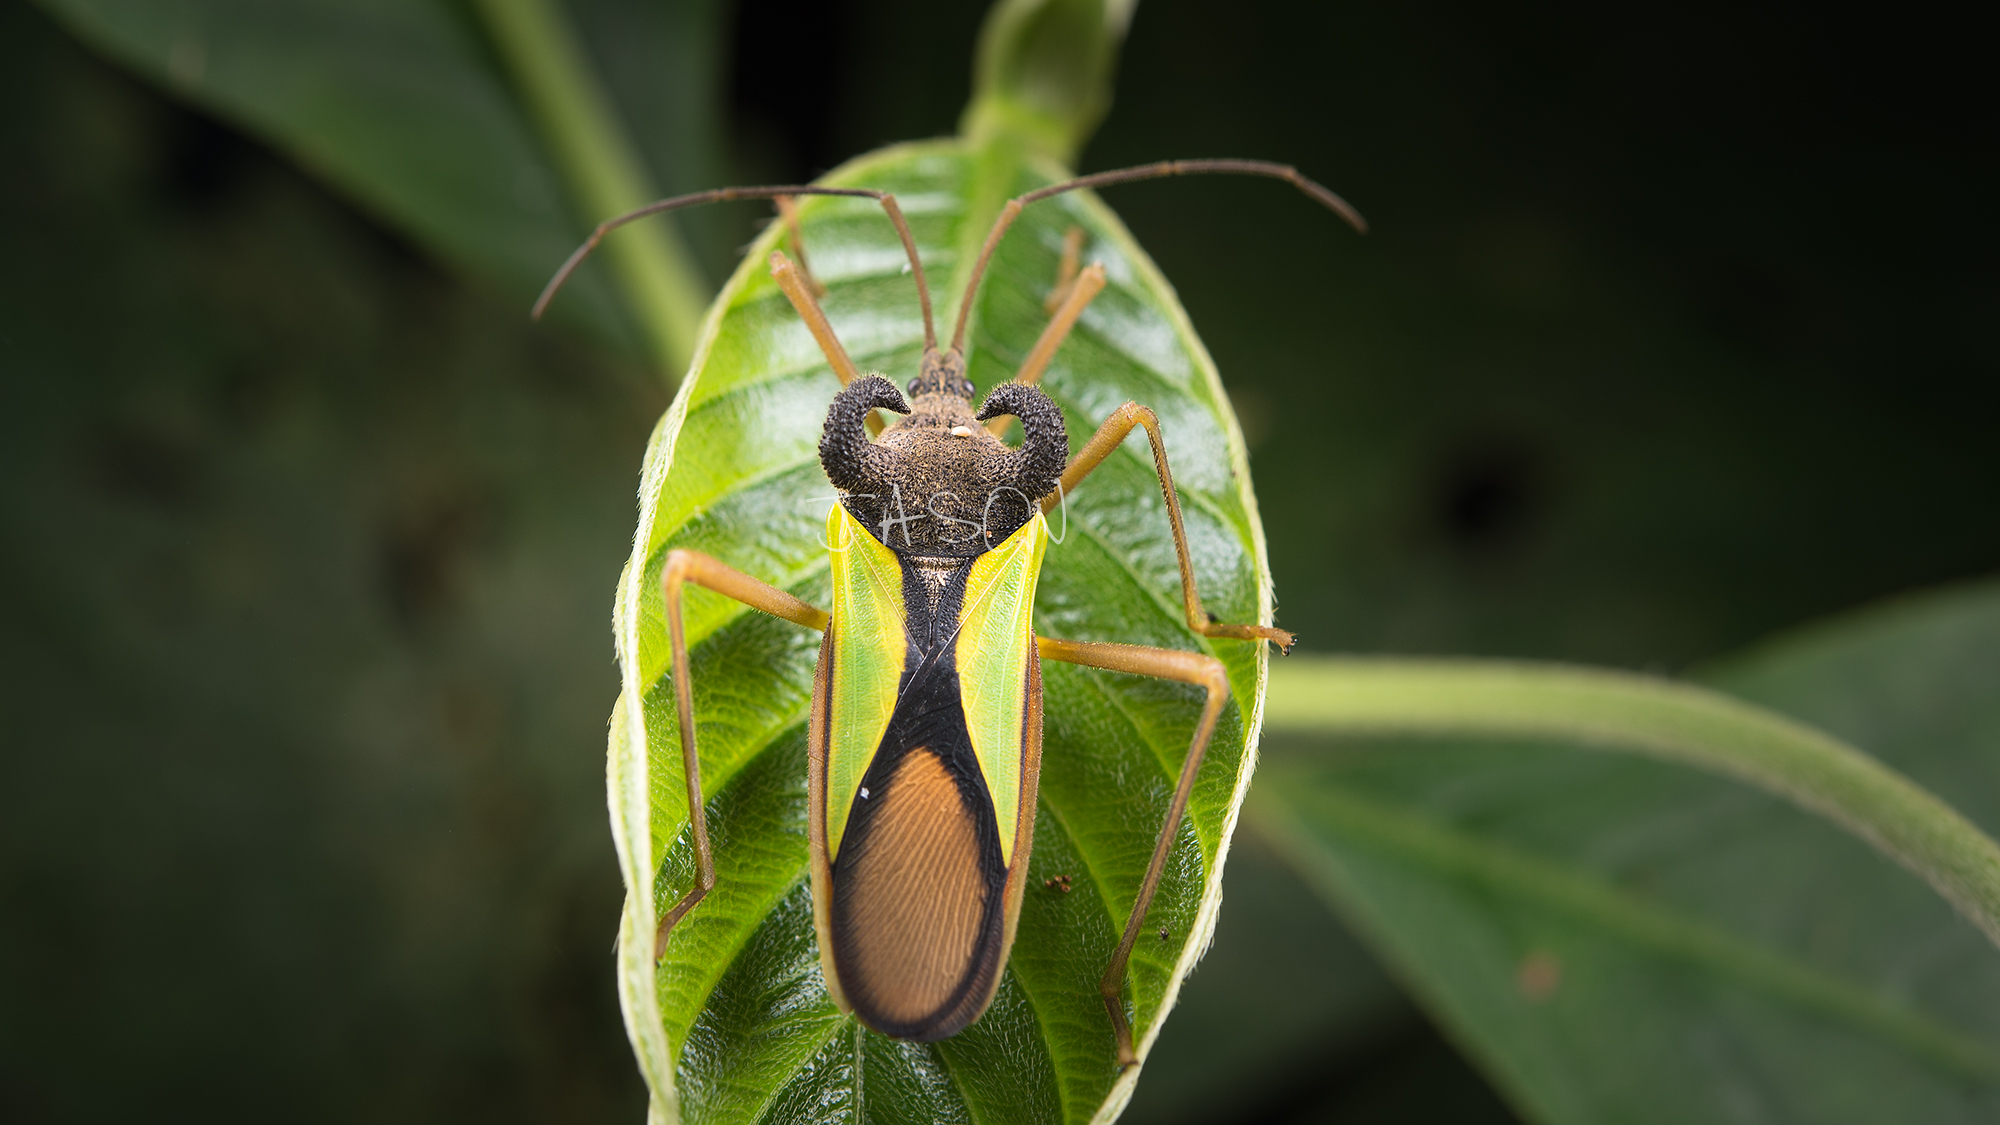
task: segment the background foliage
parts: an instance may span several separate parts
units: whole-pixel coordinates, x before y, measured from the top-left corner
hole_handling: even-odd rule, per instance
[[[458,281],[453,259],[369,202],[330,191],[260,139],[100,60],[39,8],[0,8],[11,153],[0,232],[10,265],[0,309],[0,710],[9,722],[0,783],[0,1109],[10,1119],[251,1114],[282,1100],[301,1117],[634,1120],[640,1099],[608,982],[617,880],[602,826],[600,738],[615,679],[603,625],[647,427],[665,403],[614,308],[594,334],[531,331],[505,277]],[[1266,205],[1254,186],[1192,183],[1133,188],[1113,201],[1185,298],[1246,418],[1286,624],[1320,649],[1554,656],[1676,671],[1812,617],[2000,564],[2000,524],[1979,516],[2000,472],[1987,449],[1996,388],[1991,79],[1943,12],[1859,27],[1797,20],[1776,9],[1644,12],[1425,5],[1212,7],[1164,0],[1136,12],[1111,113],[1079,163],[1087,169],[1170,155],[1245,153],[1294,161],[1351,196],[1377,226],[1364,244]],[[662,187],[807,175],[876,144],[954,128],[978,6],[746,3],[732,9],[595,2],[575,9]],[[1505,1119],[1505,1110],[1318,901],[1253,841],[1238,850],[1218,942],[1161,1045],[1131,1116],[1342,1120]],[[689,13],[682,67],[627,66],[623,14]],[[686,224],[707,276],[720,279],[754,216],[732,213]],[[1977,818],[1983,779],[1909,769]],[[667,160],[677,120],[699,122],[706,164]],[[688,83],[681,120],[635,82],[665,74]],[[1376,776],[1377,795],[1423,808],[1423,785]],[[1173,1030],[1228,1025],[1178,1048]],[[1251,973],[1283,954],[1296,976]]]

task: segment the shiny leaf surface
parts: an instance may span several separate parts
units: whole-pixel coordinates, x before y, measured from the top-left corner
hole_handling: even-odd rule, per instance
[[[995,1005],[968,1031],[934,1046],[903,1044],[858,1029],[831,1004],[819,975],[806,874],[804,719],[819,636],[694,589],[686,606],[702,763],[719,885],[675,931],[657,970],[650,954],[653,922],[694,878],[657,572],[667,549],[694,547],[823,606],[828,596],[821,521],[833,495],[817,460],[817,437],[837,381],[765,269],[777,230],[755,244],[711,311],[693,372],[655,433],[641,487],[641,520],[616,611],[625,689],[612,722],[610,775],[614,822],[631,892],[619,953],[627,1017],[661,1117],[701,1121],[859,1121],[1012,1121],[1084,1121],[1116,1115],[1139,1072],[1117,1073],[1110,1024],[1094,989],[1133,899],[1199,710],[1198,689],[1046,663],[1046,728],[1036,842],[1018,939]],[[1042,385],[1064,409],[1073,450],[1124,400],[1159,411],[1179,485],[1204,600],[1224,620],[1269,620],[1270,591],[1242,445],[1215,371],[1167,285],[1105,207],[1078,195],[1031,208],[1003,245],[974,310],[969,374],[981,392],[1008,379],[1041,330],[1065,230],[1079,224],[1111,280],[1058,355]],[[1142,1054],[1213,924],[1228,839],[1249,778],[1265,662],[1258,646],[1198,638],[1185,628],[1164,506],[1142,438],[1130,440],[1056,513],[1035,615],[1043,635],[1211,651],[1227,665],[1234,689],[1131,968],[1127,996]],[[1061,174],[998,142],[982,148],[951,141],[893,148],[852,162],[828,180],[895,190],[913,227],[942,310],[951,308],[971,255],[1003,200]],[[867,200],[802,200],[806,243],[830,319],[860,367],[904,382],[914,375],[922,338],[914,287],[891,226]],[[1043,885],[1057,874],[1071,878],[1067,894]]]

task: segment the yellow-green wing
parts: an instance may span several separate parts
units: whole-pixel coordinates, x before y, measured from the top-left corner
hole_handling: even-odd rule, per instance
[[[838,855],[841,838],[862,779],[884,735],[895,708],[907,650],[901,567],[893,553],[858,524],[841,504],[835,502],[826,521],[832,579],[832,666],[828,692],[831,712],[827,740],[827,843],[829,860]]]
[[[998,547],[976,559],[967,578],[955,651],[964,714],[974,749],[994,808],[1003,860],[1010,867],[1019,804],[1026,665],[1033,647],[1032,610],[1047,537],[1046,522],[1039,512]]]

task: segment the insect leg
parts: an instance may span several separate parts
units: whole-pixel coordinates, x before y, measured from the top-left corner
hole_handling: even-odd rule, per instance
[[[916,284],[924,325],[926,349],[935,347],[936,340],[930,295],[915,240],[893,194],[875,189],[830,187],[817,185],[790,185],[715,189],[659,200],[600,223],[586,241],[571,254],[544,288],[531,310],[531,318],[538,321],[559,289],[609,232],[650,215],[713,203],[753,199],[774,199],[804,195],[858,197],[876,200],[891,221],[904,248]]]
[[[692,837],[697,869],[696,884],[663,917],[656,930],[655,957],[661,956],[669,930],[715,886],[715,876],[701,788],[688,653],[683,625],[682,586],[689,581],[758,610],[822,632],[831,620],[826,612],[700,552],[678,549],[668,552],[662,568],[661,580],[670,636],[672,669]]]
[[[1223,665],[1213,657],[1185,651],[1115,644],[1068,641],[1037,637],[1038,650],[1043,659],[1194,684],[1207,690],[1204,706],[1150,860],[1119,943],[1098,985],[1114,1028],[1120,1067],[1137,1062],[1121,996],[1128,960],[1137,941],[1188,804],[1193,785],[1230,690]]]
[[[786,239],[813,296],[824,296],[828,290],[815,276],[811,270],[803,241],[796,202],[792,196],[780,195],[774,200],[787,233]]]
[[[769,260],[772,275],[812,334],[843,388],[862,376],[834,332],[827,317],[818,302],[815,290],[824,291],[808,272],[802,275],[803,257],[799,267],[794,267],[782,252],[773,251]],[[886,426],[878,412],[870,411],[865,418],[870,435],[879,435]]]
[[[1218,622],[1204,610],[1199,597],[1181,511],[1156,414],[1148,408],[1128,401],[1111,415],[1070,462],[1060,480],[1059,491],[1041,500],[1044,513],[1054,508],[1060,500],[1110,455],[1135,428],[1143,427],[1147,435],[1166,504],[1176,550],[1189,628],[1204,636],[1248,640],[1271,640],[1287,653],[1297,640],[1291,632],[1266,626]]]
[[[1105,286],[1105,273],[1101,264],[1093,263],[1073,279],[1067,294],[1012,381],[1031,385],[1039,381],[1055,353],[1072,329],[1084,309]],[[1013,422],[1012,417],[1004,415],[989,422],[988,430],[1000,437]]]
[[[1044,311],[1053,315],[1067,297],[1070,286],[1078,274],[1082,249],[1087,235],[1081,226],[1071,225],[1065,232],[1063,249],[1059,262],[1056,283],[1044,300]]]
[[[979,283],[1001,239],[1024,208],[1036,202],[1079,189],[1090,189],[1165,177],[1204,174],[1229,174],[1267,177],[1286,181],[1313,199],[1344,217],[1360,233],[1366,233],[1366,222],[1344,199],[1290,167],[1264,161],[1227,159],[1169,161],[1091,174],[1037,189],[1010,200],[995,219],[965,287],[950,350],[963,352],[969,319],[979,288]]]

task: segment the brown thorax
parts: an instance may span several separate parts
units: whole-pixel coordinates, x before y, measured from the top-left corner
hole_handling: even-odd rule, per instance
[[[820,447],[822,465],[853,517],[897,553],[939,557],[970,557],[995,547],[1030,520],[1039,500],[1054,491],[1069,454],[1061,410],[1040,390],[1024,384],[1008,383],[995,387],[975,413],[961,351],[927,348],[907,400],[889,380],[877,374],[853,381],[835,397],[827,416]],[[1006,414],[1021,418],[1025,440],[1019,449],[1010,448],[987,430],[986,421]],[[875,408],[902,414],[871,443],[863,423]]]

